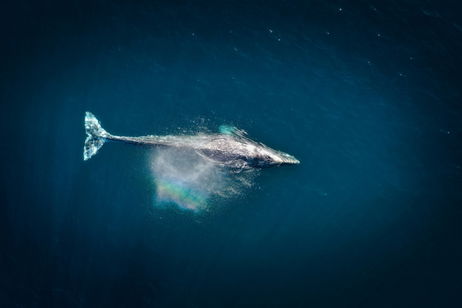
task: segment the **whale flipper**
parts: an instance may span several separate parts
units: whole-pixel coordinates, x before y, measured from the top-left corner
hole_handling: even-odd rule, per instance
[[[245,130],[237,128],[238,127],[226,125],[221,125],[219,128],[220,133],[227,135],[234,135],[239,137],[243,137],[247,135],[247,133]]]

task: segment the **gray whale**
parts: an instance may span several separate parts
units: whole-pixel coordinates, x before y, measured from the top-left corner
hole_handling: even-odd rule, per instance
[[[298,164],[301,162],[293,156],[283,152],[275,150],[261,143],[253,141],[247,137],[245,132],[232,127],[222,126],[218,134],[177,135],[157,136],[153,135],[134,137],[118,136],[110,134],[102,128],[101,124],[92,113],[86,111],[84,123],[87,136],[84,144],[83,159],[87,160],[96,154],[106,141],[116,141],[148,146],[161,146],[192,150],[207,160],[225,167],[240,169],[257,168],[262,168],[287,164]]]

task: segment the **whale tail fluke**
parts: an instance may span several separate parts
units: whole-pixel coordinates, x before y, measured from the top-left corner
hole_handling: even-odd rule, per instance
[[[85,141],[83,155],[83,159],[87,160],[94,156],[103,145],[105,143],[106,139],[109,135],[101,126],[100,122],[97,119],[92,113],[86,111],[85,116],[84,125],[87,136]]]

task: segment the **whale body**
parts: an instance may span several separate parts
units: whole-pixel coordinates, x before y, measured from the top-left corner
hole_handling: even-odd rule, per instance
[[[87,136],[84,144],[83,159],[87,160],[96,154],[106,141],[116,141],[148,146],[169,147],[192,150],[205,159],[219,165],[237,169],[262,168],[287,164],[298,164],[301,162],[293,156],[283,152],[275,150],[261,143],[253,141],[247,137],[245,131],[239,130],[233,127],[225,126],[220,127],[220,133],[212,134],[182,135],[174,135],[160,136],[152,135],[136,137],[130,137],[113,135],[104,130],[95,116],[91,112],[86,112],[84,124]]]

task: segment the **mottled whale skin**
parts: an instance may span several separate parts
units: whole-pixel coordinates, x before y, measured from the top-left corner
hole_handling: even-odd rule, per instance
[[[262,168],[287,164],[298,164],[301,162],[291,155],[272,149],[265,145],[254,141],[246,137],[244,131],[225,126],[221,127],[221,133],[213,134],[181,135],[176,135],[158,136],[152,135],[136,137],[130,137],[111,135],[102,128],[100,123],[92,113],[86,111],[85,118],[85,128],[87,136],[85,142],[83,156],[84,160],[87,160],[97,153],[104,143],[109,140],[148,146],[161,146],[192,150],[207,160],[217,164],[231,168],[241,169],[256,168]]]

